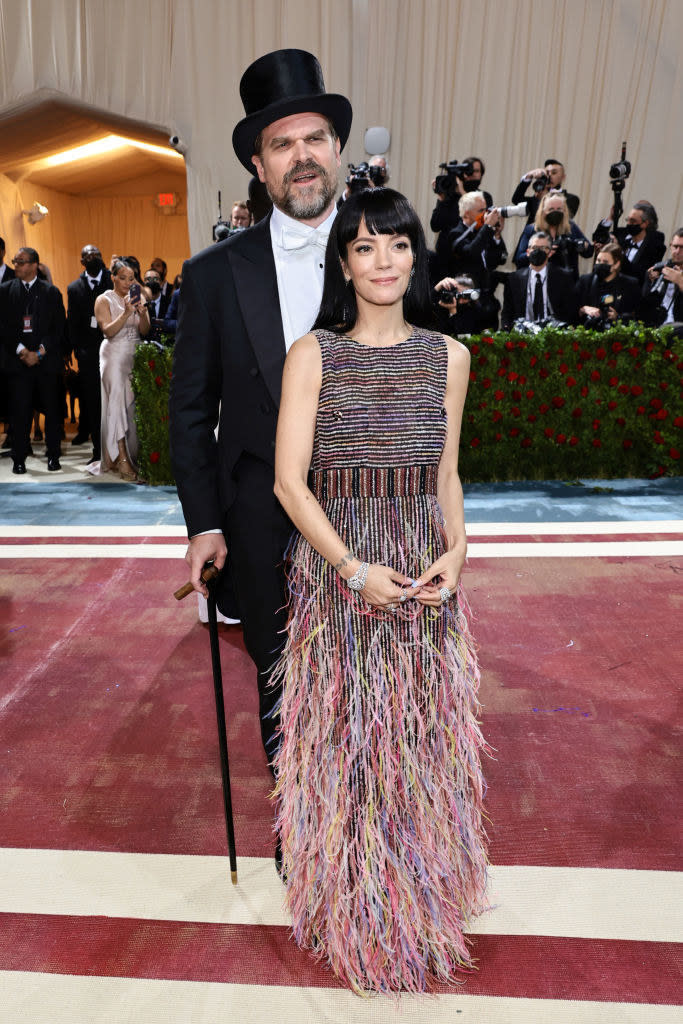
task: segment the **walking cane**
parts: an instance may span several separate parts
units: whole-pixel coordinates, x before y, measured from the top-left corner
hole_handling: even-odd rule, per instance
[[[237,866],[230,782],[228,752],[222,681],[222,676],[218,635],[216,592],[216,582],[221,570],[216,569],[212,562],[206,562],[200,575],[201,581],[207,586],[208,592],[207,604],[211,653],[221,767],[224,808],[229,855],[231,879],[233,885],[237,884]],[[174,593],[176,599],[181,600],[193,591],[193,585],[189,582]]]

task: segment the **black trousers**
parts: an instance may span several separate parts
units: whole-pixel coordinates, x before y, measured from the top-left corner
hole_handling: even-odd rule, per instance
[[[99,460],[101,453],[101,444],[100,440],[101,426],[101,383],[99,359],[99,345],[76,349],[79,371],[79,420],[78,433],[84,435],[91,434],[93,445],[93,457]]]
[[[45,435],[47,456],[59,458],[61,449],[63,389],[60,374],[45,372],[41,366],[24,367],[18,372],[9,375],[8,382],[10,393],[10,417],[14,434],[13,438],[12,457],[14,462],[24,462],[30,445],[30,433],[33,417],[35,391],[45,415]]]
[[[262,740],[270,764],[277,750],[279,717],[272,712],[281,695],[281,689],[270,686],[271,671],[284,646],[287,617],[284,554],[294,528],[273,493],[274,476],[272,467],[258,459],[243,454],[236,467],[237,497],[228,511],[225,529],[232,581],[242,623],[246,649],[256,666]],[[218,605],[224,611],[219,594]]]

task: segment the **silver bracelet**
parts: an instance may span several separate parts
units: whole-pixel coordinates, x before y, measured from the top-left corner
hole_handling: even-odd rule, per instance
[[[346,581],[349,588],[355,591],[362,591],[366,585],[369,568],[369,562],[362,562],[357,571]]]

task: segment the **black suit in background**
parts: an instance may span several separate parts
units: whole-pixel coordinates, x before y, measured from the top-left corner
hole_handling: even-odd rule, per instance
[[[14,434],[12,457],[15,463],[24,463],[29,447],[34,404],[34,390],[38,394],[45,416],[46,449],[48,457],[59,458],[61,443],[62,419],[62,376],[64,361],[65,315],[61,293],[56,287],[38,278],[27,293],[23,282],[16,278],[0,286],[0,329],[2,336],[5,370],[9,377],[10,415]],[[34,352],[43,346],[46,354],[36,366],[26,366],[15,351],[20,343]],[[32,318],[32,333],[23,333],[24,317],[28,313]]]
[[[634,317],[639,313],[641,304],[641,291],[637,280],[619,272],[612,281],[600,281],[594,272],[579,277],[575,287],[577,311],[584,306],[600,307],[604,297],[609,295],[614,297],[613,305],[619,317],[628,316]],[[580,322],[585,320],[585,316],[578,314]]]
[[[94,325],[94,304],[97,297],[113,286],[110,272],[104,268],[99,281],[92,289],[85,271],[67,287],[67,317],[69,346],[77,358],[79,377],[79,420],[78,433],[82,438],[93,437],[93,458],[100,459],[101,401],[101,382],[99,360],[99,351],[103,336],[99,328]]]
[[[467,275],[471,277],[480,292],[480,305],[485,317],[485,327],[498,330],[498,315],[501,306],[494,295],[497,279],[492,272],[507,259],[507,251],[503,239],[496,240],[494,229],[487,225],[477,228],[462,222],[448,234],[451,251],[449,276]]]
[[[577,308],[574,290],[575,282],[571,272],[554,266],[548,263],[547,296],[554,318],[569,324],[575,324],[577,316]],[[504,298],[501,325],[502,330],[509,331],[516,319],[526,317],[527,292],[531,268],[526,267],[507,275],[504,287]]]
[[[649,326],[662,326],[665,320],[668,310],[664,304],[667,297],[666,289],[662,292],[652,290],[657,281],[651,282],[647,276],[641,292],[641,308],[643,321]],[[683,323],[683,292],[675,287],[673,301],[673,322],[679,324]],[[682,336],[679,331],[678,336]]]
[[[8,429],[11,430],[9,426],[9,400],[7,384],[7,376],[3,364],[2,354],[0,351],[0,419],[8,421]],[[13,268],[6,264],[2,264],[6,267],[0,284],[5,284],[15,278],[15,272]]]
[[[162,292],[148,301],[148,311],[150,318],[151,328],[144,341],[159,341],[162,335],[166,330],[164,322],[171,299]]]
[[[244,631],[245,646],[257,666],[262,740],[271,757],[274,752],[277,721],[270,716],[280,693],[269,685],[269,673],[283,645],[287,614],[283,557],[293,526],[273,494],[275,434],[285,355],[285,346],[268,216],[256,225],[202,251],[184,263],[170,400],[172,462],[189,536],[220,527],[227,540],[230,570]],[[225,593],[218,596],[219,607],[227,613]],[[218,441],[213,435],[219,421]]]
[[[647,270],[662,259],[666,250],[666,242],[662,233],[655,230],[646,231],[645,236],[636,254],[633,259],[628,259],[629,247],[626,237],[629,230],[625,227],[619,227],[615,233],[616,237],[624,253],[624,260],[623,265],[629,276],[636,278],[641,286],[645,282]]]

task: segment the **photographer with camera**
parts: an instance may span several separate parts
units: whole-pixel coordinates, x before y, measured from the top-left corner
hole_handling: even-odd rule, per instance
[[[514,191],[511,200],[513,205],[527,199],[529,224],[534,221],[541,199],[551,191],[559,192],[565,197],[571,218],[575,217],[580,204],[579,197],[566,191],[562,186],[566,177],[566,172],[563,164],[554,158],[546,159],[543,168],[535,168],[527,172],[521,179]],[[532,185],[533,195],[527,197],[528,185]]]
[[[528,224],[520,237],[513,260],[518,270],[528,266],[527,250],[531,236],[538,231],[546,231],[552,239],[552,248],[551,257],[555,265],[571,271],[576,281],[578,277],[578,255],[587,258],[593,257],[593,246],[570,217],[565,196],[559,192],[552,191],[542,197],[533,224]]]
[[[624,257],[620,246],[615,243],[608,243],[599,252],[592,272],[581,276],[576,285],[576,297],[579,308],[579,322],[587,328],[603,330],[619,320],[635,319],[640,305],[640,288],[637,280],[623,273]]]
[[[349,174],[345,180],[346,187],[337,201],[338,210],[341,205],[350,195],[365,189],[379,187],[386,185],[389,179],[389,175],[386,158],[380,155],[375,155],[368,161],[363,161],[356,166],[348,164]]]
[[[574,292],[574,278],[570,271],[562,269],[552,262],[552,239],[548,232],[541,230],[533,233],[529,239],[526,252],[527,266],[507,275],[505,282],[501,329],[505,331],[511,330],[515,322],[521,320],[530,323],[541,323],[552,320],[567,324],[576,323],[576,302]]]
[[[486,326],[497,330],[500,304],[493,294],[497,281],[492,272],[507,259],[507,250],[501,236],[504,220],[498,208],[487,209],[486,201],[482,191],[465,192],[459,202],[460,223],[448,233],[450,247],[449,276],[454,277],[463,274],[470,276],[479,290],[482,308],[487,316]]]
[[[438,233],[435,249],[437,256],[438,268],[437,277],[449,272],[450,247],[448,233],[460,223],[459,200],[467,192],[479,191],[485,168],[484,162],[479,157],[471,156],[460,163],[453,161],[439,165],[443,172],[432,181],[432,190],[436,193],[437,201],[430,220],[430,227],[433,232]],[[487,207],[492,206],[492,196],[486,191],[482,191]]]
[[[639,201],[629,210],[624,227],[617,227],[614,233],[618,242],[621,246],[630,266],[630,274],[638,279],[641,285],[645,282],[648,269],[663,258],[666,248],[664,236],[658,229],[658,218],[654,207],[647,201]]]
[[[665,262],[660,262],[649,268],[643,290],[644,322],[654,326],[661,326],[667,324],[678,324],[677,336],[683,332],[683,226],[675,230],[670,247],[670,259]]]
[[[455,278],[445,277],[435,285],[432,296],[439,327],[442,332],[453,337],[480,334],[487,326],[487,315],[480,302],[480,293],[475,287],[473,280],[467,275],[461,275]]]

